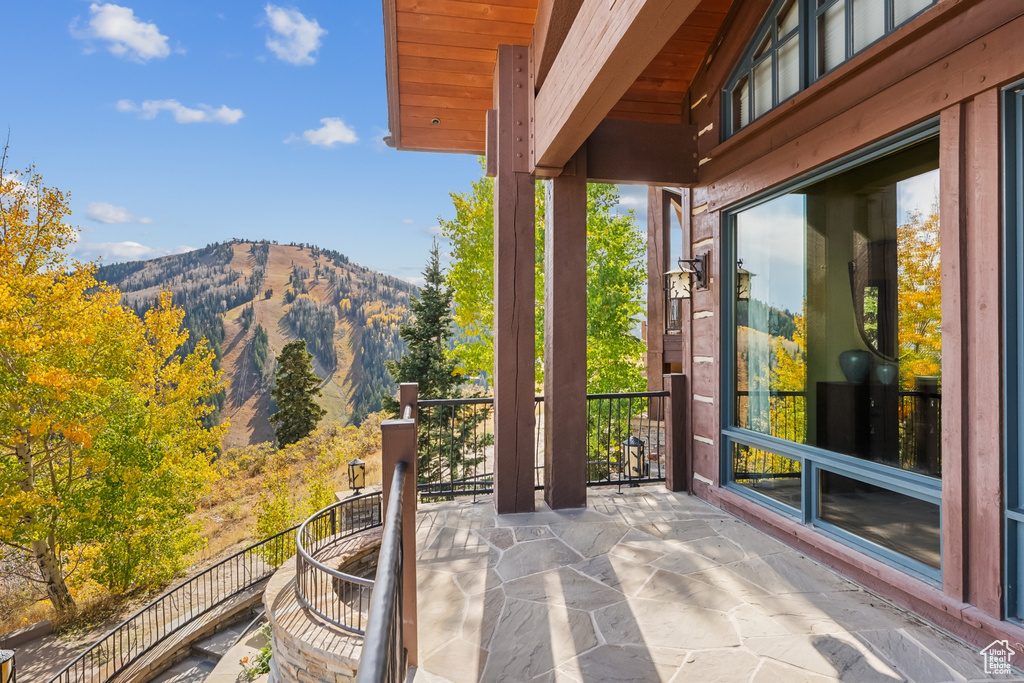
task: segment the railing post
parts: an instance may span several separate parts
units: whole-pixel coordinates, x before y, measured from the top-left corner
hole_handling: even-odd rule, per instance
[[[411,417],[407,419],[384,420],[381,425],[382,439],[382,473],[383,511],[387,511],[390,494],[390,483],[393,479],[397,462],[405,462],[407,467],[402,513],[403,519],[403,575],[402,579],[403,621],[403,637],[408,653],[408,666],[416,666],[418,662],[416,561],[417,453],[417,420]],[[403,384],[400,389],[400,414],[404,415],[407,404],[412,406],[411,415],[416,415],[417,384]]]
[[[418,383],[402,383],[399,387],[399,403],[403,412],[406,406],[411,406],[411,418],[415,421],[418,427]]]
[[[668,404],[665,414],[666,444],[667,455],[665,464],[666,472],[666,488],[673,492],[691,491],[692,467],[687,440],[686,409],[687,404],[685,375],[677,373],[664,375],[665,387],[669,391]]]

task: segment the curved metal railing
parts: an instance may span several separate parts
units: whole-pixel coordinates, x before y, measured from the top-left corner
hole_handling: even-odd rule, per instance
[[[96,683],[108,681],[176,632],[229,599],[272,575],[282,563],[294,553],[296,526],[256,543],[221,561],[166,592],[111,630],[50,679],[50,683]]]
[[[298,599],[305,607],[326,621],[350,633],[363,636],[374,580],[345,573],[326,565],[321,559],[350,537],[369,529],[382,526],[382,492],[372,492],[344,500],[322,509],[304,522],[299,528],[296,539],[296,578]]]

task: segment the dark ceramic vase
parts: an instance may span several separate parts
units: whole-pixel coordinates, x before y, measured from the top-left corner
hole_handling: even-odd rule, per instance
[[[868,377],[872,366],[872,357],[869,351],[858,349],[853,349],[842,352],[839,356],[839,364],[842,371],[848,382],[856,384],[863,384]]]

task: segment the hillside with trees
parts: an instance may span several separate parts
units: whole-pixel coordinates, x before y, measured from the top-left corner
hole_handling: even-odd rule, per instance
[[[277,356],[288,342],[302,339],[313,356],[313,371],[321,380],[321,404],[327,411],[325,420],[358,425],[366,415],[380,409],[382,397],[397,389],[386,369],[385,361],[400,358],[405,346],[397,331],[409,315],[409,296],[417,290],[410,283],[363,268],[339,252],[305,244],[281,245],[265,241],[253,242],[238,240],[153,260],[109,265],[98,269],[95,278],[120,289],[123,303],[141,315],[153,305],[162,291],[171,291],[174,306],[182,308],[189,339],[178,353],[186,356],[204,336],[216,357],[214,365],[230,382],[227,390],[209,399],[213,409],[206,422],[211,425],[227,419],[230,423],[224,442],[228,448],[274,440],[274,431],[267,419],[276,409],[271,393]]]

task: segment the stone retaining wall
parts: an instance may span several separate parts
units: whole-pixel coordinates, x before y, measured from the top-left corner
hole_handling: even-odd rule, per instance
[[[273,654],[270,665],[269,683],[354,683],[362,649],[363,638],[345,632],[323,620],[301,605],[296,592],[296,564],[293,558],[284,563],[268,583],[264,596],[267,617],[272,627],[271,643]],[[373,577],[383,530],[376,528],[352,537],[317,559],[326,565],[354,575]]]

